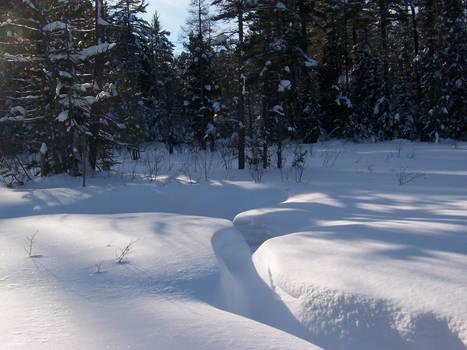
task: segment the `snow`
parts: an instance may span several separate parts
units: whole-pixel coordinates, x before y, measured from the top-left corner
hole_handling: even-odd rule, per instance
[[[385,97],[381,97],[377,102],[374,108],[373,114],[375,115],[379,114],[380,110],[380,105],[385,101]]]
[[[71,74],[68,72],[63,71],[59,71],[59,75],[63,78],[71,79],[73,78],[72,74]]]
[[[309,68],[314,68],[318,66],[318,61],[315,60],[310,58],[307,58],[305,61],[305,66]]]
[[[42,143],[40,150],[41,155],[42,154],[46,154],[48,149],[46,143]]]
[[[106,52],[109,50],[113,49],[116,45],[116,43],[110,43],[106,42],[100,44],[91,46],[86,48],[82,50],[78,56],[82,61],[86,60],[90,57],[98,55]]]
[[[37,8],[32,4],[30,0],[23,0],[23,4],[24,3],[30,7],[35,10],[37,10]]]
[[[272,109],[272,111],[282,116],[286,115],[284,113],[283,107],[280,105],[275,105]]]
[[[102,18],[100,16],[98,19],[98,24],[101,25],[106,26],[110,26],[111,24]]]
[[[292,85],[290,81],[291,80],[281,80],[278,86],[278,91],[280,92],[284,92],[286,90],[290,90]]]
[[[401,140],[378,144],[356,144],[337,141],[316,144],[309,149],[302,183],[295,182],[292,147],[284,149],[284,170],[267,169],[262,183],[253,183],[247,170],[223,169],[221,156],[207,152],[196,153],[177,148],[172,156],[160,145],[150,145],[142,149],[142,160],[134,162],[124,153],[119,156],[120,163],[111,172],[87,178],[88,188],[79,187],[82,180],[62,175],[39,179],[19,188],[0,187],[0,315],[0,344],[2,349],[128,349],[317,349],[316,345],[326,349],[465,349],[467,342],[467,229],[467,143],[442,141],[438,144],[412,143]],[[160,170],[149,173],[149,162],[157,157]],[[132,242],[128,253],[119,264],[115,257]]]
[[[12,108],[11,107],[10,112],[11,114],[15,114],[17,113],[23,116],[25,116],[27,113],[24,107],[20,106],[16,106]]]
[[[42,31],[50,32],[58,30],[66,29],[66,24],[60,21],[56,21],[49,23],[42,28],[44,30]]]
[[[280,1],[276,3],[276,7],[275,7],[276,9],[284,11],[288,9],[287,8],[285,4],[282,2]]]
[[[60,112],[58,116],[57,115],[57,120],[61,122],[63,122],[67,120],[68,118],[68,111],[65,110],[65,111]]]
[[[64,54],[49,54],[49,59],[52,61],[57,61],[66,59],[68,56]]]
[[[357,147],[360,151],[345,154],[346,168],[334,169],[334,180],[345,179],[330,186],[321,186],[312,193],[296,193],[276,207],[256,209],[238,215],[234,221],[237,227],[248,235],[253,248],[269,237],[281,236],[266,241],[253,255],[255,265],[260,275],[279,295],[292,312],[309,331],[316,345],[332,349],[374,349],[376,343],[378,349],[465,349],[467,342],[467,282],[464,275],[467,269],[467,182],[465,165],[466,149],[452,150],[447,147],[408,148],[406,152],[390,153],[378,164],[385,148],[374,146],[373,150]],[[394,184],[394,180],[403,175],[404,167],[391,169],[388,165],[394,162],[411,164],[417,172],[423,171],[425,177],[419,177],[415,184]],[[352,174],[349,168],[357,161],[370,169]],[[374,178],[375,168],[380,168],[379,181]]]
[[[0,119],[0,122],[15,121],[21,121],[25,120],[25,117],[20,115],[19,116],[11,117],[5,116]]]
[[[337,105],[341,106],[343,104],[348,108],[352,108],[352,104],[350,99],[346,96],[341,94],[343,93],[339,92],[339,94],[336,100]],[[379,105],[377,105],[377,106],[379,110]],[[376,114],[378,114],[377,112]]]

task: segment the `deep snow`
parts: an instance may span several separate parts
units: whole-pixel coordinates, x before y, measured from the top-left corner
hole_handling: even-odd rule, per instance
[[[247,171],[224,169],[218,155],[181,151],[170,158],[160,147],[155,151],[149,147],[138,162],[129,161],[122,153],[122,163],[109,173],[88,179],[89,187],[81,188],[79,179],[59,176],[42,179],[15,189],[0,188],[0,344],[2,349],[44,348],[79,349],[313,349],[312,343],[328,349],[466,349],[467,343],[467,143],[426,144],[397,141],[388,143],[359,145],[335,141],[314,145],[301,183],[295,183],[294,169],[290,168],[292,152],[287,153],[287,165],[282,171],[268,170],[260,184],[252,182]],[[134,242],[122,264],[115,263],[115,257],[129,242]],[[32,257],[28,257],[24,247],[35,232]]]

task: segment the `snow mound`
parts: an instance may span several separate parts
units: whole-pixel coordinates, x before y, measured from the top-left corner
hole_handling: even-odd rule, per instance
[[[394,142],[396,149],[391,150],[391,144],[361,145],[326,145],[312,149],[315,155],[320,154],[322,168],[315,167],[310,185],[290,189],[289,198],[275,206],[254,209],[238,214],[233,223],[243,234],[252,250],[255,267],[262,278],[281,298],[293,314],[308,331],[311,342],[329,349],[467,349],[467,286],[466,282],[467,260],[467,178],[465,170],[465,149],[456,145],[428,145]]]
[[[321,160],[321,168],[316,166],[309,186],[290,188],[289,198],[275,206],[254,209],[238,214],[234,220],[235,226],[241,231],[252,250],[255,267],[262,278],[281,298],[293,314],[308,331],[313,343],[331,349],[467,349],[467,286],[466,282],[467,260],[467,174],[465,170],[465,149],[456,145],[409,144],[396,141],[392,143],[369,145],[324,144],[313,149],[315,165]]]
[[[283,324],[284,320],[295,321],[287,330],[294,331],[299,325],[277,298],[266,316],[249,307],[257,300],[274,300],[274,295],[258,276],[252,264],[247,247],[239,234],[227,220],[159,213],[134,213],[110,215],[79,215],[75,214],[45,215],[0,220],[0,246],[4,248],[0,255],[0,328],[0,341],[2,349],[77,349],[152,349],[319,349],[309,343],[277,329],[230,312],[243,309],[242,313],[270,324]],[[258,286],[256,293],[245,291],[245,286],[236,282],[244,279]],[[132,241],[130,251],[119,264],[115,258]],[[23,249],[36,231],[30,258]],[[230,251],[231,246],[237,250],[234,255]]]
[[[263,244],[254,255],[254,263],[260,275],[288,306],[292,312],[308,330],[314,343],[329,349],[464,349],[467,342],[467,317],[465,279],[467,260],[465,256],[445,253],[433,253],[429,256],[414,256],[410,262],[404,259],[395,262],[383,256],[397,254],[397,250],[405,250],[402,246],[390,246],[372,242],[360,243],[316,237],[311,233],[298,233],[272,239]],[[375,256],[381,257],[376,261]]]

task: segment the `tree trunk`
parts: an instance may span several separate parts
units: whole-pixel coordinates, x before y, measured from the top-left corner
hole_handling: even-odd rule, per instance
[[[277,146],[277,168],[280,169],[282,168],[282,141],[278,141]]]
[[[91,108],[91,113],[90,130],[94,137],[90,140],[88,158],[90,166],[93,171],[96,169],[98,149],[98,137],[100,129],[99,116],[100,111],[97,104],[93,104]],[[102,43],[104,35],[103,27],[100,23],[100,19],[103,19],[103,0],[95,0],[95,44],[98,45]],[[104,57],[102,53],[95,57],[94,70],[94,81],[99,91],[103,88],[104,63]]]
[[[83,141],[81,142],[83,143],[82,147],[82,187],[86,187],[86,178],[87,158],[87,142],[87,138],[85,133],[83,133],[82,138]]]

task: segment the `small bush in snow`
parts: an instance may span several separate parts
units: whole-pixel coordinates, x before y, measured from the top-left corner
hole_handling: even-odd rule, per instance
[[[260,149],[256,145],[252,145],[251,150],[251,154],[247,156],[247,163],[249,168],[249,172],[252,178],[255,182],[256,183],[260,183],[264,174],[264,170],[262,162],[262,157]]]
[[[26,237],[26,242],[24,246],[24,249],[29,257],[33,257],[33,253],[32,255],[35,239],[38,233],[38,231],[36,231],[33,235]]]
[[[396,177],[398,182],[401,186],[409,183],[416,179],[424,176],[424,174],[422,173],[418,173],[408,172],[406,168],[401,166],[399,170],[396,173]]]
[[[207,182],[212,175],[214,159],[213,153],[211,152],[204,151],[202,157],[202,170],[205,182],[206,180]]]
[[[407,158],[412,160],[415,159],[415,150],[412,150],[408,155],[407,153]]]
[[[102,261],[100,262],[95,264],[96,269],[95,273],[98,274],[103,272],[103,269],[104,261]]]
[[[322,165],[324,167],[333,167],[337,161],[341,154],[342,156],[343,151],[339,150],[336,150],[336,151],[325,149],[322,153],[323,160]]]
[[[136,160],[132,165],[132,167],[130,173],[130,181],[134,181],[135,180],[137,175],[137,171],[138,161]]]
[[[402,144],[399,143],[396,148],[395,155],[398,158],[400,158],[403,146],[402,148]]]
[[[301,145],[298,145],[294,148],[293,153],[293,160],[291,165],[294,171],[295,177],[296,182],[299,183],[302,181],[303,174],[306,166],[306,156],[308,152],[307,150],[303,150]]]
[[[225,178],[228,179],[233,168],[234,158],[235,160],[234,150],[232,145],[227,139],[226,141],[220,142],[219,145],[219,151],[221,158],[223,168],[224,167],[226,174]]]
[[[197,183],[194,177],[198,172],[200,156],[200,150],[196,147],[191,149],[185,153],[182,164],[180,169],[180,173],[186,176],[191,184]]]
[[[115,254],[116,258],[115,258],[117,263],[121,264],[125,262],[127,260],[126,259],[131,252],[133,248],[133,246],[136,242],[136,240],[134,240],[129,242],[121,248],[119,252],[116,250]]]
[[[164,156],[161,152],[157,151],[153,152],[155,153],[148,153],[148,154],[145,160],[146,170],[148,176],[151,181],[156,180],[158,175],[159,175],[161,170],[164,159]]]

